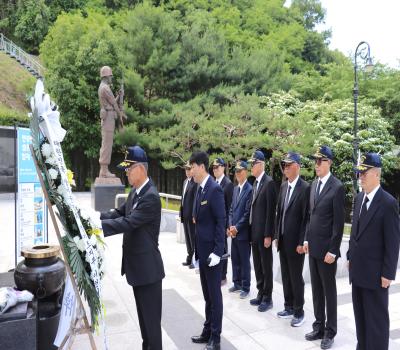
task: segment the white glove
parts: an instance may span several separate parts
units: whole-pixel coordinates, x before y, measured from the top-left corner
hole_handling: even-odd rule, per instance
[[[220,257],[213,253],[212,252],[209,256],[209,257],[211,260],[208,266],[211,267],[215,266],[219,264],[221,259]]]

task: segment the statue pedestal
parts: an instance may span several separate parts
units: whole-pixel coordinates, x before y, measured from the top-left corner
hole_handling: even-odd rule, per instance
[[[92,207],[97,211],[103,212],[115,208],[115,198],[117,194],[121,194],[125,193],[125,186],[121,182],[120,178],[103,178],[97,177],[94,183],[91,187],[91,191],[92,195],[91,197],[92,203]]]

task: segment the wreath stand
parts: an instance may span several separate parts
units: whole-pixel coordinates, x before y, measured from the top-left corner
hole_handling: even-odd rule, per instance
[[[49,212],[52,220],[62,253],[64,257],[64,261],[68,276],[70,277],[71,282],[75,295],[77,303],[77,307],[71,320],[70,328],[58,349],[70,350],[77,334],[88,334],[92,350],[97,350],[96,344],[92,333],[92,329],[89,323],[75,279],[67,258],[66,252],[65,252],[59,227],[56,218],[42,175],[41,171],[38,165],[38,161],[32,145],[30,145],[31,154],[35,164],[36,169]]]

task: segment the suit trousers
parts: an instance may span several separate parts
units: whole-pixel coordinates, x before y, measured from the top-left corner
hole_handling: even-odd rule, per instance
[[[251,273],[250,258],[250,252],[251,250],[249,241],[245,240],[238,240],[237,238],[233,238],[232,241],[231,250],[232,272],[234,285],[244,291],[249,292],[250,288]]]
[[[304,264],[304,254],[288,253],[282,241],[279,253],[283,288],[285,304],[285,310],[294,310],[294,317],[300,317],[304,315],[303,304],[304,306],[304,285],[305,285],[302,273]],[[282,237],[283,241],[286,238]]]
[[[256,279],[258,292],[258,297],[261,297],[267,301],[272,301],[273,279],[273,264],[272,245],[268,248],[264,248],[264,240],[262,239],[252,243],[253,261]]]
[[[162,350],[162,334],[161,325],[162,303],[162,280],[149,285],[135,286],[133,288],[136,304],[139,323],[143,341],[142,346],[142,350]]]
[[[222,329],[223,306],[223,302],[221,290],[221,285],[222,265],[220,262],[217,266],[210,267],[204,262],[200,261],[200,278],[203,294],[205,301],[205,315],[206,319],[204,325],[202,334],[213,339],[215,342],[220,343],[220,336]]]
[[[389,346],[389,332],[390,324],[388,308],[388,289],[384,288],[372,289],[361,288],[352,284],[352,292],[353,308],[355,317],[357,340],[357,350],[387,350]]]
[[[309,255],[309,261],[311,281],[312,286],[313,304],[315,320],[313,324],[313,329],[330,338],[334,338],[337,332],[337,298],[336,279],[337,261],[331,264],[327,264],[321,259],[317,259]],[[325,312],[325,304],[326,306],[326,315]]]
[[[186,261],[188,264],[192,263],[192,259],[194,254],[195,248],[195,228],[193,223],[192,220],[188,219],[187,220],[183,220],[183,224],[185,237],[185,240],[187,252],[187,256]]]

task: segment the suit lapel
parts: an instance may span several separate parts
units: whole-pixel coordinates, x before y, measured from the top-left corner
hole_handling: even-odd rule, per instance
[[[287,207],[286,210],[287,211],[288,209],[298,196],[299,190],[301,186],[301,181],[300,177],[297,181],[296,185],[293,190],[292,188],[292,193]]]
[[[262,178],[258,187],[258,191],[256,188],[256,194],[253,198],[253,202],[251,203],[254,203],[259,195],[259,194],[261,191],[263,186],[266,179],[266,175],[265,172]]]
[[[311,212],[314,209],[315,205],[315,196],[317,183],[317,179],[315,179],[312,183],[311,187],[310,198],[310,206]]]
[[[356,197],[356,199],[353,210],[352,227],[352,234],[354,234],[354,238],[356,239],[358,238],[358,234],[359,216],[364,195],[360,195]]]
[[[318,197],[316,200],[315,206],[317,206],[323,196],[328,192],[332,185],[333,179],[333,175],[330,175]]]
[[[358,240],[362,234],[365,230],[365,229],[379,207],[379,206],[381,199],[382,191],[382,190],[381,186],[375,195],[367,211],[367,213],[363,219],[358,221],[360,222],[358,224],[359,226],[357,238]]]

